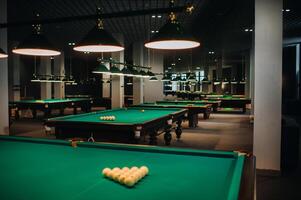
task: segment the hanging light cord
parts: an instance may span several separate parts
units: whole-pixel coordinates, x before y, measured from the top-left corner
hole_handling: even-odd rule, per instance
[[[70,52],[70,58],[69,71],[69,75],[71,78],[72,74],[72,49]]]
[[[34,56],[34,73],[36,76],[36,56]]]
[[[98,16],[97,21],[97,28],[100,29],[104,29],[103,19],[100,17],[102,13],[102,9],[99,7],[97,7],[97,11],[96,11]]]

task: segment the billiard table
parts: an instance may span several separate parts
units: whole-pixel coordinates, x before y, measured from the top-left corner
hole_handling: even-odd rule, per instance
[[[76,114],[79,107],[85,112],[89,112],[91,110],[91,106],[93,102],[94,101],[90,98],[74,98],[70,99],[55,99],[33,100],[27,100],[13,101],[9,102],[15,110],[15,116],[18,120],[19,116],[19,110],[25,110],[30,109],[32,112],[33,118],[36,118],[37,114],[37,110],[43,111],[45,119],[51,115],[51,111],[55,109],[61,110],[60,111],[60,115],[64,115],[64,109],[68,107],[74,108],[73,109],[73,113]]]
[[[192,103],[179,102],[175,103],[169,102],[159,102],[159,101],[155,103],[146,103],[138,105],[134,105],[134,107],[142,107],[161,108],[180,108],[187,109],[188,111],[187,120],[188,118],[189,123],[189,127],[197,127],[198,123],[198,115],[199,113],[203,113],[203,117],[204,119],[208,119],[210,115],[211,111],[211,106],[210,104]]]
[[[225,108],[238,108],[242,109],[242,112],[245,113],[246,111],[246,105],[251,103],[251,100],[252,99],[239,96],[223,95],[225,96],[208,96],[203,100],[220,100],[221,102],[221,103],[220,107]]]
[[[183,103],[190,104],[210,104],[212,108],[213,112],[216,112],[218,108],[221,104],[221,101],[219,100],[164,100],[162,101],[158,101],[155,103],[164,103],[179,104]]]
[[[58,200],[69,199],[86,200],[94,199],[117,200],[123,199],[127,200],[138,199],[148,200],[161,199],[171,199],[178,200],[182,199],[197,200],[251,200],[254,196],[254,180],[255,174],[254,164],[255,160],[253,156],[234,152],[184,149],[149,146],[142,146],[114,144],[79,142],[75,145],[71,142],[63,140],[36,139],[7,136],[0,136],[0,178],[0,199],[11,200],[29,199]],[[149,169],[149,174],[134,186],[130,188],[103,177],[101,173],[103,168],[142,166],[146,165]]]
[[[61,117],[51,118],[45,121],[46,128],[51,127],[55,127],[55,133],[57,138],[62,139],[76,137],[88,138],[94,140],[107,136],[111,139],[126,139],[126,142],[133,142],[138,143],[141,138],[145,138],[145,136],[149,136],[149,144],[157,144],[157,136],[162,133],[164,133],[165,144],[169,145],[171,141],[172,137],[171,133],[173,124],[175,124],[175,132],[179,140],[182,132],[181,125],[182,121],[187,111],[186,109],[174,108],[163,108],[133,107],[129,108],[126,108],[107,110],[82,114]],[[106,116],[115,116],[115,120],[104,120],[100,118]]]

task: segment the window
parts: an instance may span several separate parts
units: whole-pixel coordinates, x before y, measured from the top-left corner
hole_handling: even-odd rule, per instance
[[[179,83],[175,82],[171,82],[172,86],[172,91],[177,91],[177,84]],[[177,76],[177,74],[172,74],[171,76],[171,80],[176,78]]]

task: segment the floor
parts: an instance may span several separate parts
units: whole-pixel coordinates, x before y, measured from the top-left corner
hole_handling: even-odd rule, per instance
[[[174,134],[171,147],[202,149],[229,150],[241,150],[252,151],[253,129],[252,125],[250,122],[249,115],[245,114],[227,113],[226,114],[219,113],[215,114],[211,114],[210,119],[204,120],[200,115],[198,128],[188,128],[188,122],[183,122],[183,131],[181,140],[177,141]],[[301,199],[301,194],[300,190],[301,186],[301,162],[298,168],[285,172],[280,176],[257,176],[256,186],[257,184],[257,199],[262,200]],[[55,139],[54,135],[46,135],[44,126],[42,120],[22,119],[14,122],[11,126],[10,131],[12,135],[49,138]],[[158,145],[165,146],[164,143],[163,135],[160,135],[158,139]],[[148,140],[143,140],[146,145]]]

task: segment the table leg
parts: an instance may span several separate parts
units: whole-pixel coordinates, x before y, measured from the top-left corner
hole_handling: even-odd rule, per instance
[[[215,106],[213,108],[213,112],[217,112],[217,108],[219,107]]]
[[[210,114],[210,110],[206,110],[204,113],[204,117],[203,115],[204,119],[209,119]]]
[[[154,130],[150,132],[152,133],[148,134],[150,135],[149,144],[152,145],[157,145],[157,132],[158,131]]]
[[[91,112],[88,110],[90,110],[88,105],[85,105],[81,106],[81,109],[82,111],[88,113],[86,112]]]
[[[37,113],[36,109],[32,109],[32,114],[34,119],[36,119],[37,115]]]
[[[170,145],[172,139],[171,130],[171,126],[169,125],[167,125],[165,131],[164,137],[165,143],[166,145]]]
[[[246,113],[246,104],[243,108],[243,113]]]
[[[179,119],[176,123],[177,126],[176,127],[175,133],[176,133],[178,141],[181,137],[182,131],[181,123],[182,125],[182,119]]]
[[[139,130],[135,130],[134,133],[134,141],[137,145],[139,143],[141,136],[141,129],[137,129]]]
[[[56,127],[55,128],[55,133],[56,139],[65,139],[66,137],[65,135],[64,137],[63,131],[60,129]]]
[[[19,109],[17,107],[15,110],[15,118],[17,121],[20,117],[19,113]]]
[[[49,118],[51,114],[51,109],[47,108],[45,109],[44,110],[44,118]]]
[[[198,121],[198,114],[188,114],[189,127],[192,128],[193,128],[197,127]]]
[[[60,110],[60,115],[64,115],[64,107],[61,107]]]
[[[77,107],[75,106],[73,106],[73,114],[77,114]]]

